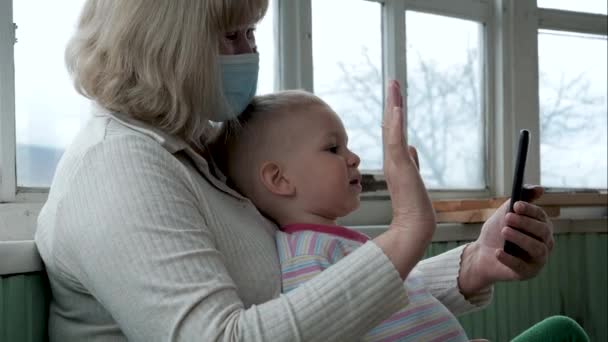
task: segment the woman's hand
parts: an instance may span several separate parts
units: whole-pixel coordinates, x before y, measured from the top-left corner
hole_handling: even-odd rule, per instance
[[[387,90],[387,99],[383,122],[384,172],[386,182],[391,198],[393,217],[389,230],[375,240],[391,260],[404,279],[411,270],[421,258],[435,230],[436,224],[434,211],[428,194],[419,173],[417,155],[414,148],[406,146],[403,133],[403,112],[404,108],[399,85],[396,81],[390,81]]]
[[[543,209],[531,203],[520,201],[515,204],[514,209],[515,213],[508,213],[509,201],[506,201],[483,226],[481,233],[477,240],[465,248],[462,258],[462,265],[459,278],[459,286],[462,293],[467,297],[498,281],[530,279],[538,274],[544,266],[554,245],[553,232],[553,226]],[[503,249],[505,239],[516,244],[528,253],[529,258],[525,260],[507,254]],[[524,189],[524,197],[531,202],[543,195],[543,187],[536,186]],[[538,238],[538,239],[523,233],[524,231]]]

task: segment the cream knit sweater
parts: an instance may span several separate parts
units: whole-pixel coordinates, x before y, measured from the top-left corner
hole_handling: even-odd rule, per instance
[[[262,217],[252,204],[209,173],[207,162],[179,139],[123,116],[106,114],[92,118],[63,156],[56,172],[47,202],[40,214],[35,240],[46,266],[53,294],[50,310],[49,331],[51,341],[292,341],[352,341],[407,304],[407,295],[400,277],[389,260],[373,242],[369,242],[303,286],[285,295],[280,294],[280,270],[274,240],[275,226]],[[491,288],[467,302],[459,292],[456,284],[462,247],[422,262],[418,266],[434,295],[457,315],[487,304],[491,297]]]

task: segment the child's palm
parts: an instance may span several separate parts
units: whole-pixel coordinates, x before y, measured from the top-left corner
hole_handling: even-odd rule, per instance
[[[432,237],[436,224],[434,212],[427,192],[418,170],[418,163],[416,151],[413,147],[406,148],[403,133],[403,105],[398,83],[392,82],[388,88],[387,104],[383,120],[384,168],[385,177],[391,198],[393,211],[393,224],[407,231],[413,241],[423,252]]]

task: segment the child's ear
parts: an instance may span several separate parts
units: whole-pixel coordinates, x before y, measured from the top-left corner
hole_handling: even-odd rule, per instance
[[[260,169],[260,177],[263,184],[267,190],[276,195],[287,196],[291,196],[295,194],[295,187],[284,174],[281,168],[277,163],[273,162],[264,162]]]

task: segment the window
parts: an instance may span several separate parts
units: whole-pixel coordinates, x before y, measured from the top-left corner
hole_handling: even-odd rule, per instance
[[[483,73],[481,52],[482,26],[477,22],[412,11],[407,11],[406,20],[408,107],[408,133],[409,143],[417,147],[421,165],[420,170],[427,187],[443,189],[450,188],[473,189],[483,189],[486,185],[484,174],[484,98],[482,94]]]
[[[539,9],[541,19],[538,34],[539,95],[540,119],[541,184],[556,188],[595,188],[606,189],[608,185],[608,153],[607,56],[606,16],[567,12],[556,13],[550,10]],[[582,12],[606,13],[606,1],[588,1],[579,2],[555,1],[539,1],[539,6],[571,10]]]
[[[564,188],[606,188],[608,184],[607,151],[608,144],[607,137],[608,128],[607,115],[607,83],[606,56],[607,46],[605,37],[587,36],[551,31],[540,31],[539,36],[539,65],[540,69],[539,84],[540,88],[541,176],[542,183],[546,186]]]
[[[417,147],[421,160],[421,172],[428,187],[436,189],[482,189],[486,187],[485,170],[484,129],[485,99],[482,95],[483,69],[482,46],[483,26],[477,22],[408,10],[404,18],[406,48],[408,99],[408,141]],[[362,159],[361,168],[372,174],[382,174],[382,144],[380,124],[384,99],[384,80],[382,60],[382,7],[380,3],[360,0],[312,0],[312,43],[314,92],[330,104],[342,118],[349,134],[351,147]],[[348,7],[348,13],[337,26],[334,13]]]
[[[75,91],[65,67],[64,58],[64,49],[74,29],[79,12],[85,1],[75,0],[62,3],[62,7],[50,2],[26,1],[13,1],[14,20],[18,27],[16,36],[18,40],[14,47],[15,61],[15,86],[16,154],[17,182],[18,186],[33,187],[45,187],[50,185],[56,165],[64,149],[71,141],[80,127],[87,120],[90,109],[90,102]],[[60,17],[64,20],[55,20]]]
[[[362,157],[361,168],[373,182],[372,190],[383,190],[381,135],[380,123],[382,115],[385,81],[394,77],[407,86],[408,140],[419,149],[422,175],[434,198],[475,197],[509,195],[518,129],[529,128],[532,134],[525,181],[556,188],[607,188],[607,154],[606,43],[607,29],[606,0],[569,1],[565,0],[518,1],[466,0],[271,0],[269,11],[257,28],[256,37],[261,57],[258,94],[280,89],[303,88],[314,92],[328,102],[344,120],[352,149]],[[87,120],[90,104],[74,91],[63,64],[63,50],[84,0],[69,0],[53,6],[28,0],[0,0],[0,152],[0,200],[14,200],[17,188],[36,187],[43,193],[50,182],[57,160],[80,126]],[[12,42],[12,21],[17,22],[17,45]],[[385,192],[369,195],[385,199]]]
[[[382,47],[381,4],[372,2],[345,0],[312,0],[312,36],[314,92],[328,103],[342,118],[349,136],[349,147],[361,157],[361,169],[369,172],[382,173],[382,148],[381,123],[383,104]],[[337,25],[335,14],[344,8],[349,8],[349,14],[341,19]]]
[[[64,58],[65,47],[72,34],[84,0],[72,0],[59,3],[27,0],[13,1],[13,16],[18,28],[16,33],[18,40],[14,47],[15,75],[16,166],[17,174],[17,186],[22,187],[48,187],[51,183],[56,165],[64,150],[73,139],[80,128],[90,118],[91,102],[76,92],[65,67]],[[258,93],[271,92],[274,87],[273,1],[271,1],[267,15],[257,28],[257,42],[262,52],[261,56],[258,89]]]
[[[602,14],[606,15],[608,10],[606,1],[602,0],[579,0],[575,1],[569,0],[537,0],[538,7],[571,11],[584,12]]]
[[[275,50],[276,44],[274,36],[276,0],[270,0],[268,10],[262,21],[257,25],[255,34],[259,53],[260,53],[260,67],[258,79],[257,94],[263,94],[272,92],[276,89],[275,78]]]

